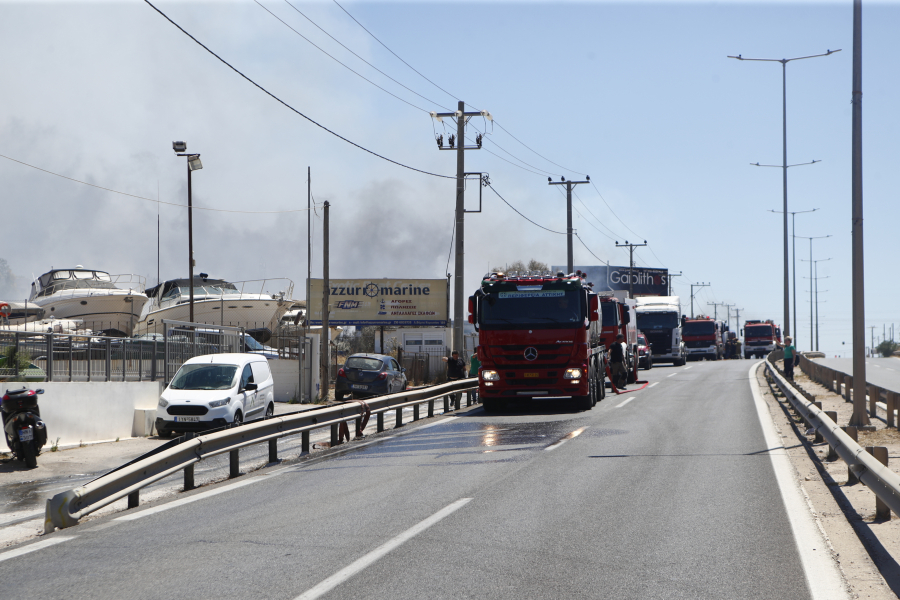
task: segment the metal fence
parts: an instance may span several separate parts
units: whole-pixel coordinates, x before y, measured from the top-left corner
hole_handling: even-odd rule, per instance
[[[162,333],[135,338],[35,332],[0,331],[0,381],[58,381],[67,382],[116,381],[168,381],[186,360],[196,356],[229,352],[255,352],[267,357],[296,360],[301,356],[302,339],[286,336],[275,338],[277,346],[261,345],[241,328],[167,321],[163,325]],[[304,378],[309,376],[309,365],[304,364]],[[310,355],[306,341],[307,351],[302,354],[308,363]]]

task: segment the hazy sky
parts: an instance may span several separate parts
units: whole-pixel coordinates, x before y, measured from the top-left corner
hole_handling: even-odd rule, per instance
[[[709,282],[694,302],[735,302],[742,318],[782,318],[782,220],[767,209],[782,209],[781,169],[751,167],[749,163],[781,164],[781,64],[732,61],[725,56],[780,58],[844,50],[831,56],[788,64],[788,163],[823,162],[789,169],[789,210],[822,209],[797,218],[797,235],[833,237],[813,242],[820,279],[821,348],[831,355],[850,351],[850,165],[852,34],[852,3],[526,3],[346,2],[344,7],[401,58],[449,94],[406,67],[331,1],[293,4],[311,20],[374,65],[426,99],[399,86],[345,50],[284,1],[264,0],[264,6],[345,64],[423,111],[392,97],[336,63],[253,2],[160,2],[156,5],[200,41],[289,105],[360,145],[402,163],[437,174],[455,175],[455,154],[437,151],[433,131],[444,131],[425,111],[455,109],[456,100],[490,111],[504,129],[475,117],[469,134],[488,128],[484,150],[466,152],[467,171],[487,171],[496,190],[527,217],[552,230],[565,231],[565,199],[546,177],[591,178],[598,187],[578,186],[573,225],[595,256],[626,265],[628,255],[613,242],[649,241],[636,255],[638,264],[684,272],[674,286],[687,304],[691,282]],[[331,275],[338,277],[444,277],[451,240],[456,181],[416,173],[369,155],[311,124],[226,67],[141,0],[125,2],[0,2],[0,155],[104,187],[180,205],[187,201],[185,162],[171,151],[171,141],[184,139],[205,165],[192,179],[195,206],[234,210],[271,211],[305,209],[308,165],[315,200],[331,202]],[[157,210],[161,220],[161,278],[184,277],[187,270],[186,210],[91,188],[0,158],[3,233],[0,254],[22,280],[9,299],[25,298],[32,275],[74,264],[120,273],[139,273],[155,284],[157,273]],[[863,87],[867,325],[898,323],[895,249],[899,80],[895,61],[900,3],[864,3]],[[194,242],[197,271],[232,280],[290,277],[302,298],[307,260],[306,213],[242,214],[194,210]],[[566,238],[529,224],[486,188],[482,213],[466,215],[466,288],[470,293],[489,266],[521,259],[565,264]],[[799,348],[809,348],[808,240],[797,243]],[[313,277],[321,276],[321,208],[313,218]],[[575,239],[575,264],[599,262]],[[468,185],[467,206],[477,207],[476,186]]]

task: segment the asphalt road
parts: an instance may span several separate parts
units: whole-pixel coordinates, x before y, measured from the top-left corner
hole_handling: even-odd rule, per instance
[[[886,358],[866,358],[866,377],[867,383],[892,391],[900,392],[900,359],[890,357]],[[827,358],[823,359],[814,359],[815,362],[846,374],[852,375],[853,368],[852,363],[852,358]]]
[[[749,360],[671,367],[659,365],[644,374],[653,387],[608,397],[590,412],[579,412],[565,402],[541,400],[490,416],[479,407],[455,417],[436,417],[424,426],[412,425],[297,465],[276,467],[184,495],[180,502],[151,505],[45,536],[30,554],[0,553],[0,578],[5,582],[3,598],[67,597],[76,598],[351,598],[802,598],[811,598],[801,554],[784,504],[748,380]]]

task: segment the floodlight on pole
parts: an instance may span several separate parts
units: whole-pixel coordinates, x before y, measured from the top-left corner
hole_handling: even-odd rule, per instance
[[[199,170],[203,168],[200,158],[200,154],[190,154],[186,153],[186,143],[183,141],[174,141],[172,146],[177,156],[183,156],[187,158],[188,194],[188,225],[189,259],[189,321],[194,323],[194,278],[193,273],[194,265],[192,235],[192,182],[191,173],[195,170]]]

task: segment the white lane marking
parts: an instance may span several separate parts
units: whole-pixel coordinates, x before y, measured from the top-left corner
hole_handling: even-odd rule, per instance
[[[588,427],[583,427],[578,429],[571,432],[558,441],[543,449],[546,451],[550,451],[554,450],[559,447],[567,441],[576,437],[580,435]]]
[[[768,452],[792,530],[806,578],[813,600],[848,599],[839,570],[835,564],[808,498],[794,477],[794,469],[786,452],[782,440],[776,431],[774,423],[755,381],[755,371],[762,361],[758,361],[749,369],[748,376],[758,416],[764,436],[766,447],[774,450]]]
[[[648,389],[653,387],[659,384],[659,382],[654,382],[648,386]]]
[[[0,562],[20,556],[73,539],[77,536],[58,536],[6,552],[0,553]]]
[[[312,600],[322,596],[371,565],[390,552],[415,536],[429,528],[459,509],[472,500],[472,498],[463,498],[451,504],[407,530],[398,535],[369,553],[360,558],[297,597],[296,600]]]
[[[619,404],[615,406],[615,408],[619,408],[624,406],[630,402],[631,401],[635,399],[635,397],[629,397],[623,401]]]
[[[693,367],[691,366],[687,366],[683,368],[685,369],[683,370],[687,370]]]
[[[666,376],[669,377],[676,375],[678,373],[672,373],[668,375]]]
[[[235,489],[263,481],[273,476],[275,473],[251,477],[247,479],[194,495],[162,505],[137,512],[127,514],[115,519],[117,521],[129,521],[138,519],[184,505],[188,504]]]

